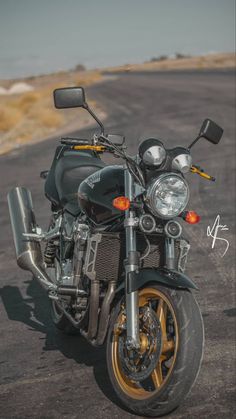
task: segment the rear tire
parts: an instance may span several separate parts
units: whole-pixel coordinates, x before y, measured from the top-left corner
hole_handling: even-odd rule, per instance
[[[121,300],[114,309],[111,318],[107,341],[107,367],[111,383],[118,397],[125,406],[131,411],[138,415],[143,416],[157,417],[167,414],[176,409],[189,392],[195,381],[199,372],[203,354],[204,338],[204,331],[202,317],[198,306],[195,299],[189,290],[176,290],[157,285],[150,285],[150,288],[145,288],[139,291],[139,300],[140,306],[145,306],[145,297],[147,302],[151,300],[156,308],[156,315],[160,322],[162,333],[162,345],[161,354],[153,371],[150,376],[150,384],[149,388],[144,382],[137,382],[126,376],[120,360],[121,352],[119,344],[120,332],[117,334],[116,330],[121,318]],[[161,299],[164,301],[162,307],[166,306],[165,312],[166,319],[165,323],[160,317],[160,310],[158,309]],[[171,323],[174,325],[174,330],[173,337],[169,333]],[[170,323],[171,315],[174,320]],[[169,332],[165,334],[164,328]]]

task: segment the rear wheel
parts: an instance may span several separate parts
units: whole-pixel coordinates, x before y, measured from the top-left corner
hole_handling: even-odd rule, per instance
[[[191,293],[187,290],[173,290],[159,286],[153,285],[148,288],[141,289],[139,293],[140,349],[136,351],[128,351],[126,345],[126,320],[124,308],[122,301],[117,305],[112,314],[107,342],[107,362],[110,379],[114,389],[119,398],[127,408],[139,415],[153,416],[157,417],[170,412],[177,407],[190,390],[198,374],[202,358],[204,337],[202,318],[197,304]]]

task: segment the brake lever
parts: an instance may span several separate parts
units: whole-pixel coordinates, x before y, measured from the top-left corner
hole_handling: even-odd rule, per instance
[[[190,171],[193,173],[195,173],[199,175],[205,179],[207,180],[214,181],[216,180],[215,177],[213,177],[204,172],[205,171],[198,166],[196,166],[192,165]]]

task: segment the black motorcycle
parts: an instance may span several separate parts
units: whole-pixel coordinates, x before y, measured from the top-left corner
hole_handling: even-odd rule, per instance
[[[191,171],[209,180],[215,180],[199,167],[192,165],[191,147],[202,137],[215,144],[220,141],[223,131],[218,125],[209,119],[205,119],[198,136],[188,148],[180,147],[166,149],[160,140],[153,138],[146,139],[139,147],[138,154],[133,157],[127,154],[124,137],[116,135],[105,135],[103,125],[86,103],[83,87],[55,89],[54,100],[56,108],[84,107],[91,114],[100,126],[101,132],[94,135],[92,140],[72,138],[62,138],[49,171],[42,172],[41,177],[45,179],[45,194],[51,203],[52,215],[48,231],[43,231],[36,223],[30,191],[21,187],[14,188],[8,195],[8,200],[18,265],[23,269],[29,270],[46,290],[51,302],[52,318],[57,328],[66,333],[81,333],[93,346],[101,346],[106,340],[107,352],[107,368],[112,386],[123,404],[137,414],[156,417],[170,412],[178,406],[190,390],[198,374],[203,356],[204,334],[202,318],[196,301],[191,291],[198,288],[184,273],[187,257],[190,246],[182,234],[181,219],[193,225],[201,219],[195,212],[186,210],[189,199],[189,186],[183,175]],[[122,165],[106,165],[99,156],[105,151],[122,160]]]

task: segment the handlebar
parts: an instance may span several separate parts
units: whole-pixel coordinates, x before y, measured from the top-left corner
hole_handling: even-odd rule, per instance
[[[90,141],[86,139],[73,138],[69,137],[65,137],[60,139],[61,144],[71,146],[81,146],[86,145],[91,146],[95,145]],[[110,143],[110,145],[114,144],[113,145],[118,147],[122,147],[124,143],[124,138],[123,141],[121,143],[113,142],[109,139],[109,134],[107,138],[106,136],[102,134],[98,137],[97,138],[98,142],[94,144],[104,146]]]
[[[78,145],[89,145],[91,144],[89,140],[83,139],[79,139],[67,137],[63,138],[61,138],[60,142],[62,143],[60,144],[67,145],[75,146]]]

